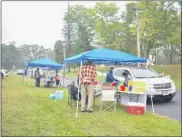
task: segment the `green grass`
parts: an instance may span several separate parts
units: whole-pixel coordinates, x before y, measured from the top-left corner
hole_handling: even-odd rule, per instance
[[[181,65],[164,65],[162,66],[152,66],[152,68],[158,72],[162,72],[160,73],[164,72],[165,75],[170,75],[172,80],[175,82],[176,86],[177,89],[181,89]]]
[[[98,99],[94,107],[94,112],[90,114],[91,113],[83,113],[79,112],[77,120],[75,117],[75,107],[68,107],[67,102],[67,93],[66,89],[62,89],[65,91],[65,98],[62,100],[56,102],[48,98],[50,93],[54,93],[56,89],[34,88],[34,80],[29,80],[28,86],[22,85],[22,77],[14,74],[10,73],[8,77],[2,80],[2,135],[5,136],[72,136],[111,136],[153,136],[180,136],[181,132],[181,123],[177,121],[168,119],[161,118],[152,114],[147,112],[142,116],[133,116],[129,115],[125,112],[123,108],[118,107],[116,113],[112,112],[99,112],[98,103]]]

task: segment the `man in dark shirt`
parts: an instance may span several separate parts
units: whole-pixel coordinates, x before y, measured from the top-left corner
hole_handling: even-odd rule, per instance
[[[75,85],[75,82],[73,80],[70,86],[71,94],[71,95],[75,101],[76,100],[77,100],[78,93],[78,89]],[[79,93],[79,102],[81,99],[81,93]]]
[[[36,87],[40,87],[40,72],[38,67],[35,72],[35,76],[34,76],[36,80],[36,84],[35,82]]]
[[[113,77],[113,72],[114,68],[112,67],[110,67],[108,72],[106,76],[105,82],[108,83],[113,83],[111,82],[116,81],[117,83],[118,80]]]

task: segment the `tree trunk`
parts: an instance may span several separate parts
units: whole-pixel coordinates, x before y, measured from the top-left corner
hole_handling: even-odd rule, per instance
[[[171,45],[171,47],[170,58],[169,63],[172,64],[173,62],[173,45]]]
[[[149,53],[149,41],[147,39],[144,47],[144,58],[148,59]]]
[[[157,58],[158,60],[157,55],[157,50],[155,48],[155,63],[157,66]]]

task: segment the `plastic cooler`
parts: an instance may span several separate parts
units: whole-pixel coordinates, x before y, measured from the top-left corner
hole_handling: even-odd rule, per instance
[[[145,111],[145,105],[141,103],[132,102],[128,102],[127,105],[126,112],[130,114],[137,115],[143,115]]]
[[[60,90],[61,91],[56,91],[55,94],[55,99],[63,99],[64,97],[64,92]]]

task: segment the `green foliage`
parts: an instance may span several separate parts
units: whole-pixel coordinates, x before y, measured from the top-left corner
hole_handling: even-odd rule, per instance
[[[109,3],[109,4],[102,2],[97,2],[95,7],[96,15],[95,14],[96,23],[95,28],[99,38],[100,43],[102,43],[102,47],[103,46],[107,48],[111,48],[116,49],[121,46],[121,41],[120,39],[122,35],[122,24],[119,22],[119,18],[117,14],[119,11],[119,7],[114,3]]]
[[[102,47],[120,50],[136,55],[137,51],[136,49],[137,45],[136,24],[136,11],[131,9],[138,8],[142,8],[147,9],[138,11],[140,26],[140,34],[141,56],[142,57],[148,58],[148,56],[154,49],[158,48],[168,56],[172,56],[176,58],[180,57],[181,50],[180,40],[181,42],[180,31],[180,25],[181,23],[179,9],[176,1],[139,1],[137,2],[130,2],[126,4],[126,9],[121,12],[119,6],[114,2],[96,2],[96,7],[88,8],[83,5],[75,5],[70,7],[68,12],[65,13],[64,20],[68,25],[63,28],[71,28],[64,32],[70,32],[68,33],[64,33],[64,41],[69,41],[70,45],[67,51],[68,56],[75,55],[79,53],[93,49],[93,47]]]
[[[54,59],[53,51],[50,49],[46,49],[42,46],[36,45],[37,44],[30,45],[24,44],[17,47],[15,42],[11,42],[8,44],[2,44],[2,67],[6,69],[11,70],[15,65],[15,68],[24,68],[26,62],[37,59],[42,58],[48,57],[49,58]]]
[[[15,43],[14,42],[10,42],[8,45],[4,44],[0,45],[2,46],[2,53],[1,51],[2,55],[2,67],[6,69],[10,69],[13,68],[14,65],[16,65],[18,60],[17,60],[18,58],[17,57],[18,53],[17,55],[18,52],[15,46]]]
[[[64,58],[64,54],[63,47],[64,46],[62,41],[61,40],[57,40],[54,47],[55,57],[56,62],[60,62],[58,63],[63,62]]]

